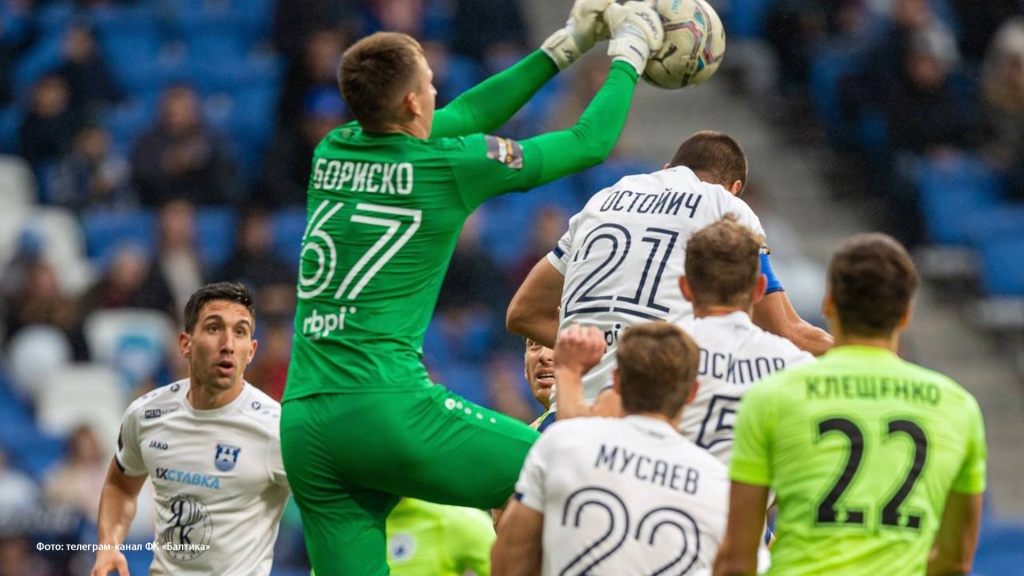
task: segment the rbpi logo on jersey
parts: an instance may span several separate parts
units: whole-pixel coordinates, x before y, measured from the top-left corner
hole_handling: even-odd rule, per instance
[[[239,447],[218,443],[216,448],[215,461],[215,465],[221,472],[226,472],[234,468],[238,458],[241,448]]]

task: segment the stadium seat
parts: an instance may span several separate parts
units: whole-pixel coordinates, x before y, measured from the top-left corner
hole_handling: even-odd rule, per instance
[[[982,289],[987,296],[1024,296],[1024,255],[1024,233],[1004,237],[992,238],[979,247],[981,266],[980,275]]]
[[[15,154],[18,149],[18,130],[22,120],[22,111],[18,106],[13,105],[0,108],[0,155],[7,154]]]
[[[864,53],[857,47],[839,45],[820,52],[812,61],[810,70],[809,85],[810,96],[818,116],[823,121],[827,134],[832,145],[841,148],[847,148],[855,144],[855,127],[844,119],[839,97],[839,82],[841,78],[859,71],[864,65]]]
[[[200,259],[204,266],[216,268],[224,264],[234,250],[238,215],[233,207],[198,207],[196,213],[197,245]]]
[[[89,314],[83,322],[83,330],[90,353],[94,360],[117,369],[130,387],[138,384],[156,374],[163,363],[168,345],[176,336],[175,325],[171,318],[160,310],[121,308],[97,310]]]
[[[489,397],[487,389],[487,381],[485,371],[478,364],[448,363],[438,368],[438,382],[451,391],[474,403],[484,406],[490,406]]]
[[[30,165],[21,156],[9,155],[0,155],[0,207],[0,214],[12,209],[34,205],[37,201],[38,189],[35,176]]]
[[[274,243],[274,252],[287,261],[294,262],[298,266],[301,244],[306,225],[306,210],[301,208],[292,208],[276,211],[272,217]]]
[[[45,34],[26,54],[19,59],[14,69],[13,84],[15,96],[19,101],[28,102],[32,85],[44,74],[59,65],[62,60],[62,50],[60,34]]]
[[[85,239],[87,256],[97,270],[105,269],[121,245],[130,245],[141,250],[150,255],[155,254],[156,242],[156,216],[151,210],[108,211],[102,210],[92,210],[82,213],[81,220]]]
[[[64,332],[53,326],[40,324],[26,327],[17,332],[7,344],[7,356],[10,372],[11,382],[22,398],[35,399],[39,388],[53,372],[70,363],[73,358],[71,343]]]
[[[915,168],[915,181],[920,198],[920,204],[929,239],[933,242],[944,245],[964,246],[969,242],[968,227],[972,215],[997,203],[1003,186],[1000,176],[981,159],[970,157],[962,157],[938,162],[920,159]]]
[[[86,290],[93,280],[92,268],[85,258],[85,242],[81,228],[75,215],[67,209],[59,207],[45,206],[35,208],[24,221],[22,229],[34,235],[40,242],[44,259],[54,267],[62,289],[66,294],[77,295]]]
[[[41,430],[46,433],[64,437],[77,426],[84,423],[93,427],[102,446],[115,446],[119,430],[119,424],[127,404],[121,377],[114,368],[97,363],[76,363],[64,367],[52,373],[40,387],[36,407],[37,421]]]

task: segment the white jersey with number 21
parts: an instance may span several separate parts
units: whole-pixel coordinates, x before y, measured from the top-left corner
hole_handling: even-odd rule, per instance
[[[652,320],[679,321],[692,314],[692,306],[682,297],[677,281],[683,274],[687,241],[694,233],[732,213],[738,221],[760,235],[765,235],[760,222],[748,205],[721,186],[700,181],[691,169],[679,166],[653,173],[628,176],[595,194],[581,212],[571,218],[568,230],[548,257],[549,262],[564,275],[560,314],[560,330],[571,324],[593,325],[603,331],[608,348],[600,363],[588,372],[583,379],[585,400],[593,401],[601,390],[610,385],[617,341],[622,331],[635,324]]]

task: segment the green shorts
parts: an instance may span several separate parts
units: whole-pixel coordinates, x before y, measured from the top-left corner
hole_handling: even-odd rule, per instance
[[[437,385],[419,389],[383,393],[325,394],[288,401],[283,406],[281,424],[282,455],[292,491],[301,511],[307,549],[317,576],[387,576],[385,519],[402,495],[434,502],[487,509],[501,507],[511,494],[528,451],[539,434],[526,425],[497,412],[478,406]]]

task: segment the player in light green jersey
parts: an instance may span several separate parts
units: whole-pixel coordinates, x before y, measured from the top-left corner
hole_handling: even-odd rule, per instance
[[[468,215],[483,201],[498,194],[526,190],[601,162],[609,154],[624,124],[638,76],[650,54],[659,48],[664,34],[657,14],[643,3],[610,4],[611,0],[577,0],[568,24],[520,62],[470,90],[436,113],[432,72],[417,41],[405,34],[379,33],[360,40],[343,54],[338,85],[356,121],[332,130],[315,149],[308,194],[308,220],[302,244],[294,343],[281,420],[282,453],[292,489],[302,514],[307,549],[318,576],[386,575],[385,518],[402,496],[479,508],[498,508],[512,494],[523,459],[538,434],[524,424],[471,403],[431,383],[421,361],[422,343],[457,236]],[[611,35],[609,50],[613,62],[605,83],[574,127],[518,142],[486,134],[504,124],[537,90],[602,36],[602,27]]]
[[[404,497],[395,507],[387,518],[386,532],[387,538],[387,560],[392,576],[490,576],[490,550],[496,538],[491,518],[486,512],[477,509],[436,504]],[[311,576],[316,576],[316,572],[311,570]]]
[[[404,497],[387,518],[387,557],[392,576],[462,576],[468,573],[478,576],[490,576],[490,550],[496,538],[490,515],[478,509],[436,504]]]
[[[900,359],[896,354],[899,334],[907,325],[919,277],[904,247],[883,234],[864,234],[847,239],[831,259],[823,311],[838,346],[813,363],[785,370],[760,382],[742,398],[736,424],[730,474],[732,483],[727,534],[715,565],[715,576],[753,575],[769,489],[775,490],[778,513],[770,575],[890,576],[968,574],[977,541],[985,481],[986,446],[981,412],[974,397],[950,378]]]

